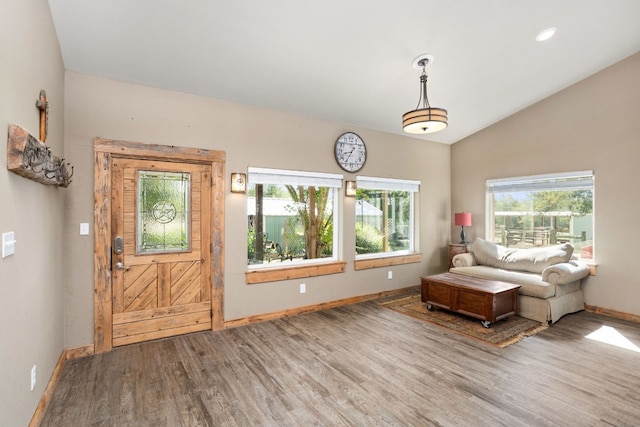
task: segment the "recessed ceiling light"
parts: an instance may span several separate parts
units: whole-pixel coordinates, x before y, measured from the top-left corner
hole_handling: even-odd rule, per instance
[[[545,41],[553,37],[557,30],[557,28],[553,27],[544,30],[539,33],[536,37],[536,41]]]

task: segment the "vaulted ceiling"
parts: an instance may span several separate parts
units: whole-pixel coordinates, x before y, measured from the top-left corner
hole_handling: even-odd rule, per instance
[[[452,144],[640,50],[640,0],[399,0],[393,1],[371,0],[49,0],[66,70],[293,113],[402,135],[401,116],[418,105],[420,70],[412,68],[413,59],[424,52],[435,56],[428,70],[428,92],[431,105],[449,110],[449,128],[418,138]],[[557,34],[546,42],[536,42],[536,34],[549,27],[557,27]]]

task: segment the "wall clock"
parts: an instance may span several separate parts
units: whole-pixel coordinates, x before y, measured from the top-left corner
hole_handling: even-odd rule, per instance
[[[366,161],[367,151],[364,141],[356,134],[352,132],[347,132],[343,134],[336,140],[334,150],[335,157],[338,164],[342,169],[348,172],[357,172],[363,167]]]

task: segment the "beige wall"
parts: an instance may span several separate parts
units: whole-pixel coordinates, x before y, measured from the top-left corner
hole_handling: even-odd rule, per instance
[[[598,265],[597,276],[587,278],[584,287],[587,304],[640,315],[640,279],[636,270],[637,256],[634,244],[640,200],[640,53],[632,56],[452,146],[452,207],[454,212],[465,210],[473,213],[473,227],[469,228],[468,238],[485,236],[485,179],[570,171],[593,170],[595,174],[594,208],[595,218],[595,260]],[[460,231],[452,227],[452,236]]]
[[[343,131],[355,131],[364,139],[368,149],[367,163],[361,173],[365,175],[411,179],[422,181],[419,202],[421,263],[393,267],[393,280],[387,280],[387,268],[354,271],[354,199],[344,199],[343,214],[344,258],[348,263],[346,273],[305,279],[250,285],[245,284],[246,258],[246,199],[244,195],[231,194],[227,188],[225,198],[225,321],[419,284],[420,275],[443,270],[445,263],[444,249],[449,239],[450,219],[450,146],[333,123],[211,99],[124,83],[76,73],[66,72],[66,156],[77,166],[67,206],[66,226],[70,236],[66,267],[66,347],[73,347],[93,343],[93,237],[77,236],[78,223],[93,221],[93,199],[92,142],[95,137],[220,150],[227,153],[226,178],[233,172],[246,171],[249,166],[341,173],[333,154],[334,142]],[[301,295],[297,289],[300,283],[307,283],[307,292]],[[352,180],[356,175],[344,174]]]
[[[63,227],[64,201],[66,189],[43,185],[10,172],[6,168],[6,137],[9,124],[15,123],[27,128],[34,136],[39,137],[39,112],[34,105],[41,89],[45,89],[50,103],[49,135],[47,143],[57,155],[64,155],[64,101],[63,96],[64,70],[47,0],[2,1],[0,7],[0,127],[2,138],[0,153],[0,233],[14,231],[17,242],[16,254],[0,260],[0,426],[23,426],[28,424],[63,348],[64,339],[63,318],[63,242],[65,234]],[[37,383],[34,391],[30,392],[30,371],[33,365],[37,365]]]

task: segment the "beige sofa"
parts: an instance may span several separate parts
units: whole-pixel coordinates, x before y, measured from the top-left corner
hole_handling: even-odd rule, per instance
[[[554,323],[566,314],[584,310],[584,299],[580,281],[590,273],[586,264],[572,259],[573,246],[567,243],[550,247],[521,249],[509,248],[478,238],[469,247],[469,253],[454,255],[451,273],[488,279],[504,281],[521,285],[518,301],[518,315],[538,321]]]

